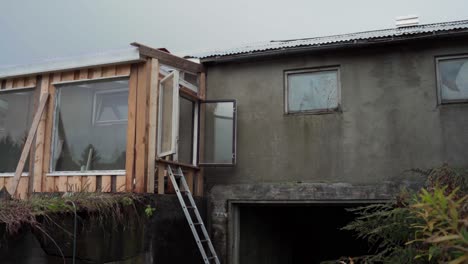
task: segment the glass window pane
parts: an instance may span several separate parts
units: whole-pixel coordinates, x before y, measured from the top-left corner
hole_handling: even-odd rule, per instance
[[[234,102],[217,102],[213,103],[207,103],[201,104],[205,111],[205,119],[204,156],[200,163],[211,164],[233,164],[234,146],[234,127],[235,123],[234,116],[234,109],[235,105]]]
[[[178,160],[183,163],[192,164],[193,141],[194,109],[194,102],[182,97],[179,97],[179,128],[178,151]]]
[[[159,104],[159,112],[158,145],[158,156],[160,157],[176,153],[175,152],[175,140],[174,135],[177,124],[177,121],[173,118],[178,114],[174,112],[174,104],[177,104],[178,100],[178,89],[175,89],[176,85],[175,81],[178,80],[178,76],[177,72],[174,72],[169,75],[162,81],[160,85]]]
[[[52,164],[52,171],[77,171],[100,170],[112,170],[125,169],[126,141],[128,106],[128,79],[123,79],[58,85],[57,90],[54,136],[54,149]]]
[[[29,91],[15,92],[4,92],[0,93],[0,169],[0,173],[10,173],[15,171],[20,158],[23,147],[32,122],[34,90]],[[29,170],[28,161],[23,171],[26,172]]]
[[[442,101],[447,101],[468,100],[468,58],[462,58],[460,59],[443,60],[439,61],[439,78],[440,76],[439,85],[440,85]]]
[[[288,112],[296,112],[316,110],[323,110],[334,109],[338,107],[338,79],[337,70],[326,70],[328,71],[323,71],[299,73],[291,73],[287,75],[288,87]]]

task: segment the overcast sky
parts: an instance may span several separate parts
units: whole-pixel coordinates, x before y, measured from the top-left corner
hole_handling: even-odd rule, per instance
[[[419,15],[421,23],[429,23],[468,19],[468,0],[390,0],[386,1],[374,0],[240,0],[115,0],[0,0],[0,66],[32,63],[40,60],[122,48],[135,41],[155,47],[165,47],[178,54],[192,53],[198,51],[239,46],[246,43],[276,39],[292,39],[353,32],[394,27],[394,18],[402,15],[415,14]]]

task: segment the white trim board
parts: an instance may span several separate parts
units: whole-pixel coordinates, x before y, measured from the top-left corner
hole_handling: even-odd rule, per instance
[[[129,48],[85,55],[51,60],[35,64],[11,66],[11,67],[0,68],[0,79],[44,73],[67,70],[84,68],[101,65],[107,65],[120,64],[126,62],[132,62],[141,61],[142,59],[140,55],[139,48],[135,47]]]

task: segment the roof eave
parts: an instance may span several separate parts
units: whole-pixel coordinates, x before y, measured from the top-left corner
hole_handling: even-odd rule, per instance
[[[387,44],[396,44],[409,41],[435,39],[448,37],[468,36],[468,29],[460,29],[462,30],[441,31],[429,32],[421,34],[413,35],[394,36],[390,37],[368,39],[354,40],[346,42],[339,42],[328,44],[295,47],[261,51],[256,51],[252,52],[227,55],[214,56],[200,59],[200,63],[204,64],[215,63],[220,63],[247,60],[255,58],[261,58],[275,56],[289,55],[310,52],[316,52],[349,48],[356,48]]]
[[[138,48],[134,47],[129,49],[109,52],[80,57],[68,58],[61,60],[50,61],[38,64],[22,65],[5,68],[0,68],[0,79],[21,77],[22,76],[34,75],[50,73],[60,71],[76,70],[86,68],[101,66],[105,66],[139,62],[144,60]]]

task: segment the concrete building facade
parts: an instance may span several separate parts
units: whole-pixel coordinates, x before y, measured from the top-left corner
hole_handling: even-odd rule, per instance
[[[409,172],[416,168],[426,169],[447,163],[456,167],[468,167],[468,107],[463,96],[456,101],[444,102],[444,88],[449,81],[440,73],[441,61],[446,60],[468,65],[468,37],[466,29],[436,31],[431,34],[421,33],[405,36],[351,40],[340,44],[311,45],[299,48],[289,47],[276,50],[263,50],[201,56],[207,75],[207,99],[235,99],[237,103],[237,164],[233,167],[205,168],[213,239],[219,253],[227,263],[259,263],[260,257],[246,249],[242,228],[248,229],[242,207],[268,205],[278,209],[282,205],[310,207],[368,203],[389,200],[403,187],[418,187],[424,182],[424,177]],[[331,69],[337,71],[337,107],[331,111],[287,113],[287,98],[288,73],[297,71],[308,72]],[[454,80],[458,85],[458,90],[468,90],[468,70],[461,65]],[[276,257],[264,263],[301,263],[291,259],[287,260]],[[276,246],[266,246],[275,257]],[[291,222],[285,222],[285,229],[291,228]],[[270,234],[267,241],[277,235]],[[322,217],[317,208],[316,215]]]

